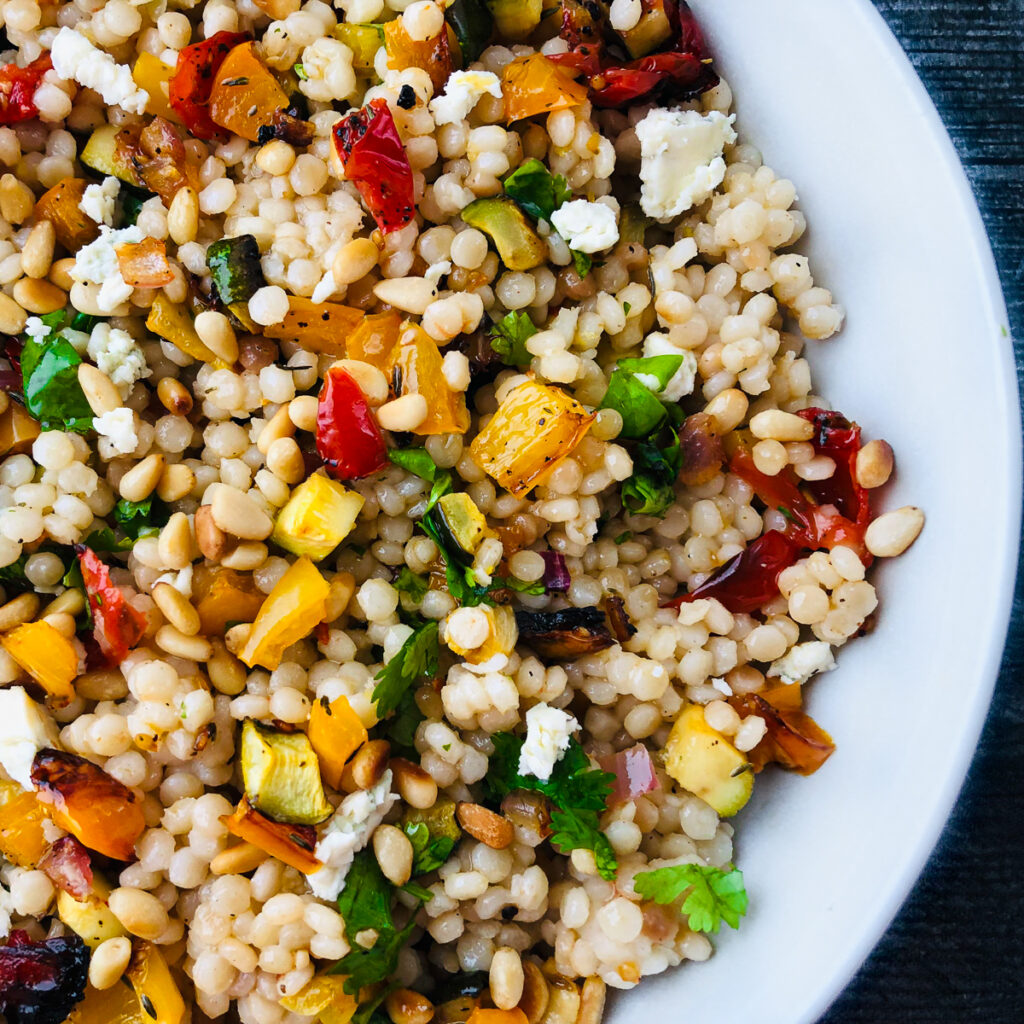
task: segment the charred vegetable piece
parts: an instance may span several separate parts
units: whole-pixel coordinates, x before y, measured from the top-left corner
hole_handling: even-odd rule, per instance
[[[316,824],[328,818],[333,810],[324,795],[318,760],[307,735],[301,732],[287,733],[260,724],[250,719],[243,724],[240,749],[241,769],[246,796],[256,809],[277,821],[294,824]]]
[[[273,75],[256,55],[254,42],[243,42],[233,48],[218,68],[210,93],[209,114],[214,124],[254,143],[258,141],[260,128],[276,111],[288,108],[288,97]]]
[[[131,161],[123,149],[119,153],[118,146],[119,129],[115,125],[103,124],[93,131],[80,155],[81,163],[104,175],[113,176],[133,186],[141,186],[142,183],[135,171]]]
[[[256,846],[265,852],[307,875],[319,870],[323,865],[314,855],[316,844],[316,832],[311,826],[289,825],[272,821],[254,809],[244,796],[234,813],[221,819],[230,833]]]
[[[555,111],[581,106],[587,99],[587,87],[573,81],[571,74],[562,70],[540,53],[515,58],[504,68],[502,89],[505,100],[505,114],[507,123],[511,123],[540,114],[546,115]]]
[[[65,891],[58,892],[57,907],[59,916],[66,926],[79,935],[90,949],[94,949],[107,939],[126,935],[127,932],[109,908],[108,903],[111,887],[107,881],[97,875],[93,877],[92,891],[81,897],[76,897]]]
[[[49,220],[53,225],[57,241],[69,252],[73,253],[99,236],[98,224],[81,211],[80,204],[89,183],[84,178],[66,177],[44,193],[35,204],[35,215],[37,219]]]
[[[625,609],[623,598],[617,595],[609,595],[604,599],[603,604],[610,630],[617,643],[625,643],[637,632],[637,628],[633,625]]]
[[[298,559],[281,578],[264,601],[238,658],[251,668],[259,665],[272,671],[279,666],[284,650],[293,643],[309,635],[324,617],[330,587],[308,557]]]
[[[488,525],[485,518],[470,496],[464,492],[454,492],[442,496],[428,514],[434,526],[440,534],[446,550],[451,551],[464,565],[471,565],[475,553],[484,539],[495,535]]]
[[[337,303],[314,303],[310,300],[297,296],[289,296],[289,311],[282,322],[262,329],[262,333],[267,337],[294,342],[303,349],[341,356],[345,354],[345,340],[363,319],[362,311]]]
[[[52,70],[52,63],[49,52],[45,52],[23,68],[12,62],[0,67],[0,125],[9,125],[29,120],[37,116],[38,112],[34,99],[34,95],[47,71]]]
[[[462,831],[457,822],[457,805],[455,801],[442,796],[432,807],[425,809],[408,808],[402,818],[403,825],[425,824],[432,839],[445,838],[457,842],[462,836]]]
[[[258,141],[261,145],[274,139],[278,139],[298,148],[304,148],[312,143],[315,134],[312,123],[285,110],[275,110],[272,116],[270,123],[261,125],[258,131]]]
[[[445,16],[448,23],[453,29],[461,51],[463,67],[467,66],[477,60],[490,41],[494,28],[494,18],[484,0],[455,0],[446,9]]]
[[[9,1024],[61,1024],[83,996],[87,980],[89,952],[77,935],[32,941],[24,931],[16,930],[11,933],[6,946],[0,946],[0,1009]]]
[[[204,635],[215,636],[224,634],[229,622],[251,622],[256,618],[266,596],[257,589],[250,573],[242,574],[227,568],[219,567],[214,570],[208,586],[196,605]]]
[[[167,258],[165,245],[163,241],[148,237],[137,243],[127,243],[116,247],[115,252],[121,274],[127,284],[133,287],[156,288],[171,283],[174,279],[174,274]]]
[[[451,51],[448,24],[444,25],[440,33],[424,41],[413,40],[399,18],[386,22],[384,26],[385,45],[388,57],[388,69],[403,70],[410,68],[419,68],[428,74],[433,85],[435,95],[441,92],[454,66]]]
[[[134,946],[132,959],[126,973],[126,979],[134,990],[144,1014],[147,1024],[181,1024],[186,1015],[186,1006],[160,949],[151,943],[137,941]]]
[[[484,429],[476,436],[470,447],[471,457],[500,485],[519,498],[536,485],[576,447],[588,431],[594,419],[581,404],[560,389],[531,380],[516,387],[508,394]]]
[[[386,101],[378,97],[362,108],[344,116],[333,128],[334,146],[344,168],[346,178],[355,184],[382,232],[386,234],[404,227],[415,217],[415,208],[412,169]]]
[[[35,419],[16,402],[11,401],[4,413],[0,415],[0,455],[19,454],[30,451],[32,444],[42,429],[39,422]]]
[[[712,417],[704,413],[696,413],[686,418],[679,430],[679,443],[682,466],[679,476],[680,481],[688,486],[700,486],[707,483],[719,473],[726,459],[723,445]]]
[[[226,133],[211,117],[209,105],[217,73],[234,46],[247,41],[248,37],[245,33],[222,31],[200,42],[188,45],[179,52],[176,70],[169,82],[169,103],[192,135],[203,140],[223,139]]]
[[[670,40],[672,33],[672,25],[666,7],[665,0],[641,0],[642,13],[639,20],[633,28],[626,30],[619,30],[619,34],[632,58],[640,58],[652,52]]]
[[[322,473],[314,473],[294,490],[289,500],[277,517],[272,538],[277,545],[297,555],[306,555],[316,562],[325,559],[354,528],[357,517],[364,504],[364,498],[357,492],[348,490]]]
[[[211,274],[212,286],[222,303],[247,327],[249,320],[247,302],[257,290],[266,284],[261,265],[259,248],[254,235],[243,235],[216,241],[209,246],[206,253],[206,262]]]
[[[111,664],[118,665],[139,642],[145,633],[147,626],[147,618],[129,604],[122,590],[111,582],[108,568],[91,549],[82,544],[75,547],[94,624],[94,636],[102,652]]]
[[[835,744],[829,735],[808,715],[798,708],[785,709],[765,698],[770,695],[766,690],[765,694],[751,694],[730,698],[729,702],[744,718],[753,714],[763,718],[767,727],[766,735],[747,756],[757,772],[770,763],[777,763],[802,775],[811,775],[819,769],[835,750]],[[788,695],[780,695],[784,701]]]
[[[465,223],[480,230],[491,238],[504,265],[512,270],[529,270],[542,264],[547,259],[547,246],[540,238],[519,206],[508,196],[477,199],[462,210],[460,215]]]
[[[704,800],[721,816],[728,817],[738,812],[749,800],[753,787],[753,772],[746,755],[737,750],[724,735],[709,726],[705,720],[703,706],[690,704],[676,720],[664,750],[665,767],[670,776],[684,788]]]
[[[34,758],[31,774],[40,801],[49,807],[54,822],[76,837],[84,846],[117,860],[126,861],[133,857],[135,843],[146,826],[140,801],[134,792],[93,763],[75,754],[44,748]]]
[[[520,640],[532,648],[543,658],[554,660],[571,660],[606,649],[615,643],[607,624],[604,613],[597,607],[583,607],[551,612],[515,611]]]
[[[138,87],[146,92],[149,97],[146,108],[146,113],[175,121],[179,121],[179,116],[170,103],[169,96],[170,81],[175,73],[175,67],[165,63],[156,56],[144,51],[139,54],[132,69],[132,77]]]
[[[15,782],[4,779],[0,781],[0,852],[8,861],[22,868],[34,869],[46,855],[49,845],[45,835],[43,824],[47,817],[44,810],[33,792],[28,792]]]
[[[75,692],[72,684],[78,673],[78,654],[72,642],[49,623],[43,620],[23,624],[2,637],[3,648],[42,687],[57,706],[67,706],[74,698]]]
[[[504,39],[520,40],[529,35],[540,23],[543,5],[542,0],[484,0],[494,19],[498,33]]]
[[[427,418],[411,432],[421,436],[454,433],[465,433],[469,428],[470,420],[464,394],[451,390],[442,371],[443,358],[437,345],[418,324],[405,323],[400,333],[398,346],[393,350],[389,371],[392,379],[400,382],[396,388],[401,394],[416,393],[423,395],[427,402],[428,409]]]
[[[77,899],[81,899],[89,895],[93,889],[94,878],[89,853],[79,841],[72,836],[64,836],[55,841],[39,863],[39,869],[43,871],[56,887]]]
[[[194,359],[213,364],[218,368],[224,368],[225,364],[200,340],[186,307],[168,299],[165,292],[159,291],[154,300],[146,320],[147,329],[170,342]]]
[[[832,458],[836,465],[836,471],[826,480],[808,482],[807,487],[819,503],[834,505],[843,516],[860,526],[866,526],[870,519],[870,492],[857,483],[856,470],[857,454],[861,448],[860,427],[846,419],[841,413],[817,408],[807,408],[796,414],[809,421],[815,426],[815,433],[811,440],[817,454]]]
[[[335,37],[349,47],[353,54],[352,65],[357,74],[363,76],[375,75],[374,63],[375,55],[383,40],[383,31],[379,25],[339,23],[334,30]]]
[[[322,974],[313,977],[303,988],[293,995],[285,996],[280,1000],[282,1007],[294,1014],[318,1020],[321,1024],[347,1024],[354,1016],[359,1005],[358,996],[346,992],[344,987],[347,979],[339,975]]]
[[[391,364],[394,351],[397,347],[403,318],[397,310],[389,310],[381,313],[365,315],[351,335],[345,339],[345,353],[347,357],[367,362],[387,373]]]
[[[368,736],[366,727],[351,706],[347,697],[342,695],[332,701],[322,698],[314,701],[310,713],[307,736],[319,760],[321,776],[326,783],[336,790],[340,788],[342,772],[347,761],[366,740]]]
[[[388,464],[386,443],[365,396],[353,378],[342,369],[334,367],[328,371],[319,398],[316,434],[317,452],[324,461],[327,473],[338,479],[357,479],[377,473]]]

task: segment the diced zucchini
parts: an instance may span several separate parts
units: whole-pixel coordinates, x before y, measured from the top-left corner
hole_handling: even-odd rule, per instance
[[[278,515],[272,539],[279,546],[297,555],[307,555],[312,561],[320,561],[332,552],[351,531],[365,500],[358,492],[351,491],[322,473],[315,473],[294,490],[289,500]]]
[[[485,0],[494,18],[499,35],[505,39],[515,40],[525,38],[540,24],[543,6],[542,0]]]
[[[255,237],[249,234],[219,240],[209,245],[206,255],[207,265],[211,273],[212,284],[222,302],[229,306],[235,303],[247,303],[254,293],[266,284],[260,261],[260,251]]]
[[[353,50],[352,66],[357,75],[366,76],[375,76],[375,58],[378,49],[384,45],[383,29],[379,25],[339,23],[334,30],[336,38]]]
[[[333,808],[326,800],[321,779],[318,759],[306,733],[286,733],[262,725],[250,719],[243,724],[241,743],[241,768],[245,792],[252,805],[265,815],[280,822],[309,825],[320,823],[333,813]]]
[[[83,164],[104,175],[116,177],[127,183],[138,186],[141,184],[130,162],[117,153],[117,136],[120,130],[116,125],[104,124],[93,131],[79,157]]]
[[[635,59],[648,55],[672,37],[673,29],[665,8],[664,0],[642,0],[642,14],[636,25],[632,29],[618,31],[631,57]]]
[[[490,41],[494,28],[494,18],[488,6],[481,0],[455,0],[445,10],[445,18],[455,33],[462,55],[463,66],[467,66],[477,60]]]
[[[631,244],[644,244],[647,228],[655,222],[646,216],[638,204],[630,203],[622,207],[620,216],[619,233],[620,242]]]
[[[744,754],[739,751],[719,732],[707,725],[702,705],[689,705],[676,721],[670,734],[664,752],[666,770],[682,787],[708,803],[720,816],[727,817],[736,814],[749,800],[754,784],[753,771]]]
[[[219,368],[226,366],[200,339],[187,310],[183,305],[170,301],[164,292],[158,292],[153,302],[146,320],[147,329],[175,345],[182,351],[194,359],[214,364]]]
[[[107,939],[127,935],[126,931],[120,922],[109,908],[107,901],[111,888],[99,875],[94,873],[93,893],[84,900],[77,900],[62,889],[57,893],[57,912],[64,924],[79,935],[90,949],[94,949]]]
[[[462,831],[458,824],[456,815],[457,805],[455,801],[446,797],[440,797],[431,808],[422,810],[409,807],[405,812],[402,819],[403,824],[415,824],[422,823],[426,825],[432,839],[444,837],[449,838],[457,842],[462,836]]]
[[[484,538],[497,536],[488,526],[485,518],[470,496],[464,492],[454,492],[442,496],[428,515],[440,534],[448,549],[466,565],[472,564],[474,556]]]
[[[547,246],[537,234],[518,205],[508,196],[477,199],[462,210],[460,217],[465,223],[482,231],[492,239],[504,265],[511,270],[529,270],[542,264],[547,256]]]

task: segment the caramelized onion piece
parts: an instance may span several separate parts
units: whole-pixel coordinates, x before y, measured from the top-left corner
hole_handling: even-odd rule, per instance
[[[613,645],[615,640],[606,623],[604,613],[597,607],[570,608],[554,612],[539,612],[517,611],[516,618],[520,640],[529,646],[541,657],[554,660],[569,660],[596,653]]]
[[[727,457],[722,442],[715,429],[715,421],[709,414],[697,413],[686,418],[679,432],[679,440],[682,459],[682,468],[678,479],[687,486],[698,486],[708,483],[721,469]]]

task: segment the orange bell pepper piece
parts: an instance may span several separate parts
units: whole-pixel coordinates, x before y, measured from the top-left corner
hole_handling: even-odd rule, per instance
[[[428,410],[427,418],[412,432],[419,435],[430,435],[466,432],[471,424],[464,393],[451,391],[442,372],[442,356],[437,345],[419,325],[407,322],[400,331],[399,344],[392,354],[392,368],[400,371],[401,394],[418,393],[426,398]]]
[[[574,81],[571,77],[540,53],[515,58],[504,68],[502,91],[505,98],[505,121],[510,123],[539,114],[545,114],[582,105],[587,100],[587,87]]]
[[[339,790],[343,768],[350,757],[368,738],[368,731],[345,696],[341,695],[332,702],[322,698],[313,703],[310,713],[308,728],[308,737],[319,760],[322,779],[333,788]]]
[[[289,311],[281,323],[262,328],[266,337],[295,342],[304,350],[340,356],[346,355],[346,339],[363,319],[363,314],[360,310],[337,303],[315,303],[308,299],[296,296],[289,296]]]
[[[273,821],[254,809],[245,796],[231,815],[223,816],[221,820],[230,833],[258,848],[307,875],[319,870],[324,865],[315,857],[316,833],[311,826],[285,824]]]
[[[0,640],[4,648],[16,662],[37,681],[58,706],[65,706],[74,699],[75,692],[72,684],[78,673],[79,658],[72,642],[48,622],[40,620],[21,625],[4,636]]]
[[[50,847],[44,833],[43,823],[46,819],[46,812],[34,793],[28,792],[15,782],[0,779],[0,853],[13,864],[26,869],[34,869]]]
[[[288,97],[266,66],[256,57],[253,42],[245,42],[234,47],[224,59],[217,71],[210,94],[209,111],[212,121],[217,125],[252,142],[258,142],[259,127],[270,122],[274,111],[288,107]]]
[[[403,320],[402,316],[397,310],[389,310],[378,314],[369,314],[364,317],[345,343],[345,354],[349,358],[366,362],[386,372],[390,366],[393,353],[398,344],[400,331]]]
[[[266,596],[257,589],[250,574],[242,574],[226,568],[214,569],[208,588],[196,605],[203,634],[210,636],[223,635],[228,622],[251,622],[256,618]]]

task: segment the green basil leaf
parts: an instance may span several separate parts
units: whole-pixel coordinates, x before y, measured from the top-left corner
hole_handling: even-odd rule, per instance
[[[616,409],[623,417],[623,426],[619,436],[629,439],[646,438],[665,421],[667,414],[665,406],[649,389],[630,372],[618,366],[613,373],[606,393],[599,407]]]
[[[513,366],[528,366],[533,357],[526,346],[526,341],[538,332],[528,315],[520,311],[508,312],[501,320],[493,324],[490,333],[490,341],[492,349],[501,356],[503,364]]]
[[[529,158],[504,180],[504,190],[526,213],[535,219],[550,221],[552,213],[572,195],[564,175],[553,175],[543,163],[535,158]]]
[[[82,360],[70,343],[59,336],[51,335],[40,339],[28,338],[22,353],[23,394],[27,410],[46,429],[67,429],[82,433],[92,430],[92,411],[78,382],[77,368]]]
[[[633,374],[642,374],[655,377],[658,383],[657,391],[663,391],[669,382],[685,361],[686,356],[667,354],[642,358],[621,359],[617,364],[620,368]]]

